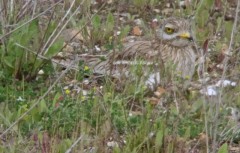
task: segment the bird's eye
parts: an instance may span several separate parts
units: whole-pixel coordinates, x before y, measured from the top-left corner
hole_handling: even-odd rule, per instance
[[[169,27],[167,27],[163,30],[168,34],[172,34],[174,31],[174,29]]]

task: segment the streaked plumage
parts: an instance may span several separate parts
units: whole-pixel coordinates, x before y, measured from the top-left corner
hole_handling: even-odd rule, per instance
[[[186,20],[181,18],[169,18],[164,20],[163,20],[159,28],[156,32],[157,39],[153,41],[139,41],[123,44],[123,49],[110,54],[106,55],[106,60],[102,60],[94,58],[90,58],[85,61],[89,66],[93,68],[94,72],[97,73],[119,77],[122,75],[129,75],[129,66],[139,63],[148,68],[151,65],[155,67],[154,70],[158,71],[164,68],[164,64],[169,63],[175,64],[176,72],[181,74],[182,77],[192,77],[195,67],[196,54],[196,50],[193,42],[190,23]],[[150,74],[156,72],[146,72]]]

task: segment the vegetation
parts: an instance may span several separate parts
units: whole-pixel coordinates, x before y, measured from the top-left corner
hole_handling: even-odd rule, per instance
[[[239,72],[240,68],[239,61],[240,33],[239,16],[234,13],[239,11],[239,2],[219,0],[166,1],[156,0],[139,0],[127,1],[97,0],[93,1],[87,0],[28,1],[24,0],[20,2],[0,0],[1,7],[0,18],[0,110],[0,152],[113,152],[117,153],[124,152],[168,152],[184,153],[189,152],[214,152],[223,153],[240,151],[239,145],[240,137],[239,130],[240,118],[238,109],[240,102]],[[155,91],[149,91],[139,79],[132,80],[128,79],[123,83],[108,77],[100,77],[93,74],[91,69],[77,59],[77,55],[84,54],[99,55],[114,51],[121,47],[123,43],[129,39],[154,39],[154,32],[157,27],[157,21],[170,16],[176,16],[188,18],[192,21],[193,30],[196,35],[196,42],[199,47],[200,56],[197,63],[196,70],[192,83],[188,89],[183,89],[181,78],[171,78],[171,84],[163,82]],[[138,77],[142,72],[141,67],[132,67]]]

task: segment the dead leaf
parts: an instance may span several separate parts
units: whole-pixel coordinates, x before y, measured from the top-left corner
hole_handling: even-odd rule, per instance
[[[160,99],[155,97],[152,97],[148,99],[150,104],[154,106],[158,105],[160,103]]]
[[[229,50],[229,48],[227,44],[223,44],[221,49],[221,53],[225,55],[231,56],[232,54]]]
[[[65,43],[64,44],[65,47],[63,48],[63,52],[67,52],[72,53],[74,52],[74,48],[72,46]]]
[[[206,54],[208,50],[209,41],[210,40],[206,39],[203,45],[203,54],[205,55]]]
[[[133,35],[137,36],[141,36],[142,34],[142,30],[137,26],[133,27],[133,30],[132,31]]]
[[[207,135],[204,133],[200,133],[199,136],[199,142],[200,146],[202,146],[206,145]]]
[[[163,97],[162,96],[166,91],[164,88],[160,87],[158,87],[156,91],[155,90],[154,95],[158,97],[159,98]]]
[[[63,30],[60,36],[60,38],[63,38],[65,42],[69,42],[73,39],[77,41],[84,41],[84,39],[82,35],[79,30],[75,29],[67,29]]]

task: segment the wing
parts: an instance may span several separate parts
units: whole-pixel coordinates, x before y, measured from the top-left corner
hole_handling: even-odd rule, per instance
[[[161,56],[161,45],[155,42],[149,41],[135,41],[137,42],[133,42],[124,44],[123,48],[118,51],[110,53],[107,57],[107,60],[96,65],[95,70],[95,72],[100,71],[106,73],[104,74],[109,74],[115,76],[120,76],[123,74],[128,75],[129,71],[129,67],[133,65],[140,65],[138,64],[145,66],[153,65],[161,63],[162,64],[163,62]]]
[[[161,45],[156,43],[157,42],[147,41],[135,41],[137,42],[133,42],[124,44],[123,48],[118,53],[113,56],[114,55],[110,55],[110,59],[111,58],[115,57],[114,58],[115,61],[122,60],[132,60],[136,59],[148,61],[151,61],[156,58],[160,56],[160,51]]]
[[[117,77],[118,77],[124,74],[128,75],[130,66],[140,64],[144,66],[147,65],[147,66],[156,64],[163,63],[161,56],[161,50],[162,46],[155,42],[149,41],[135,41],[137,42],[126,43],[120,50],[113,52],[109,54],[104,58],[95,57],[89,58],[84,60],[86,64],[92,68],[94,73],[102,74],[107,75],[111,75]]]

